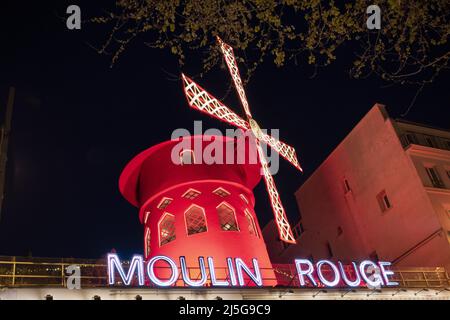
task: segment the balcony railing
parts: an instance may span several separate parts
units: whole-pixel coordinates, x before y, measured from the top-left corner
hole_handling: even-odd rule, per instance
[[[55,287],[66,287],[68,276],[66,272],[68,266],[72,265],[76,265],[80,267],[81,274],[80,278],[82,287],[98,287],[105,286],[107,282],[106,271],[106,261],[95,260],[39,258],[17,257],[0,257],[0,286],[13,287],[48,286]]]
[[[81,288],[110,287],[107,283],[107,268],[105,260],[58,259],[52,259],[20,257],[0,257],[0,287],[66,287],[68,278],[66,271],[67,267],[71,265],[76,265],[80,267],[81,274],[80,278]],[[450,279],[448,274],[444,268],[395,268],[392,280],[398,282],[401,288],[446,288],[450,287]],[[286,264],[275,264],[273,270],[276,278],[264,279],[267,282],[276,280],[279,286],[284,287],[299,287],[298,279],[294,265]],[[199,269],[193,268],[189,271],[192,276],[199,272]],[[264,274],[267,274],[266,270],[262,270]],[[178,283],[182,283],[181,279]]]
[[[447,140],[439,137],[431,136],[427,138],[419,138],[419,136],[415,134],[409,133],[408,134],[404,134],[400,136],[400,139],[402,144],[404,148],[408,148],[409,146],[413,144],[437,149],[450,151],[450,140]]]

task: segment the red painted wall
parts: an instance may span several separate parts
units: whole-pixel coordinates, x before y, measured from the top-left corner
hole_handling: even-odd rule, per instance
[[[264,229],[274,263],[290,262],[295,257],[311,257],[316,261],[323,258],[347,261],[369,258],[375,251],[380,259],[394,262],[397,267],[445,267],[450,271],[450,247],[444,227],[411,158],[404,149],[396,132],[393,122],[388,116],[383,106],[375,105],[351,132],[298,190],[296,196],[302,216],[302,223],[305,231],[296,244],[285,249],[275,240],[276,236],[273,226],[269,225]],[[376,196],[384,189],[393,207],[383,213]],[[343,186],[346,178],[351,190],[347,192]],[[333,251],[330,258],[327,242]],[[430,241],[426,240],[432,235],[436,235]],[[401,257],[412,250],[406,258]],[[416,247],[425,241],[424,245]]]

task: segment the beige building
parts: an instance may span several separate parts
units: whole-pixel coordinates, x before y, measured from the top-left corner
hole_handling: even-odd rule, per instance
[[[376,104],[299,189],[296,195],[302,218],[293,228],[299,242],[295,245],[286,245],[278,240],[275,226],[272,221],[263,230],[272,262],[288,262],[299,256],[316,260],[325,258],[345,261],[369,258],[390,261],[397,267],[444,267],[450,269],[450,131],[389,118],[384,106]]]

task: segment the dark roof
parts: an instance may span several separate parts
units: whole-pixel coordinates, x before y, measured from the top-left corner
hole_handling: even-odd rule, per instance
[[[437,130],[443,131],[450,132],[450,129],[446,129],[430,125],[421,123],[419,123],[407,120],[401,119],[394,119],[396,122],[408,124],[417,126],[424,127]]]

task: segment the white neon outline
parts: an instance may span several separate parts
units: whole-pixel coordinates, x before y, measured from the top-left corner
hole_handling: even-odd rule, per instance
[[[241,231],[239,225],[237,217],[236,211],[233,206],[231,206],[228,202],[224,201],[223,201],[218,205],[216,206],[216,210],[219,222],[219,224],[221,224],[218,208],[222,206],[228,207],[233,213],[234,219],[236,226],[237,230],[225,230],[220,226],[221,231],[225,231],[228,232],[230,231],[239,232]]]
[[[150,214],[150,211],[148,211],[145,213],[144,224],[144,225],[147,224],[148,218]]]
[[[199,287],[204,286],[207,280],[207,276],[204,257],[200,256],[198,258],[200,270],[202,276],[200,280],[194,281],[190,278],[187,267],[186,263],[186,259],[183,255],[179,257],[181,267],[182,277],[185,284],[192,287]]]
[[[339,268],[341,272],[342,278],[345,284],[349,286],[350,287],[359,287],[361,283],[361,276],[360,276],[358,268],[355,262],[352,262],[353,267],[356,275],[357,276],[355,280],[353,281],[349,280],[345,272],[344,267],[344,266],[341,261],[338,261]]]
[[[229,257],[229,258],[226,259],[228,267],[230,280],[232,286],[237,286],[237,281],[234,269],[233,263],[233,259]]]
[[[360,263],[359,268],[360,274],[362,278],[366,283],[368,286],[375,287],[379,287],[383,285],[383,280],[378,274],[378,280],[379,281],[372,281],[367,275],[365,271],[366,267],[370,265],[374,267],[374,269],[377,268],[379,268],[377,264],[373,262],[368,260],[364,260],[364,261]],[[377,275],[377,274],[373,274],[376,275]]]
[[[330,287],[334,287],[338,285],[341,279],[340,274],[338,269],[334,263],[328,260],[321,260],[316,263],[316,272],[320,280],[325,286]],[[324,264],[326,264],[330,266],[333,271],[335,275],[335,277],[333,281],[328,280],[324,277],[321,269]]]
[[[312,274],[314,270],[314,267],[311,261],[304,259],[295,259],[295,263],[299,280],[301,286],[305,286],[306,284],[304,277],[305,274],[309,279],[315,288],[316,286],[317,288],[317,283]],[[306,264],[309,268],[307,270],[303,270],[301,266],[302,264]]]
[[[109,253],[107,256],[108,272],[108,279],[109,285],[115,285],[115,276],[114,267],[115,265],[117,270],[122,280],[126,286],[129,286],[133,278],[134,273],[137,266],[138,280],[139,286],[144,286],[144,277],[143,266],[144,268],[143,257],[140,255],[134,255],[129,266],[127,275],[126,276],[119,258],[117,254],[113,253]]]
[[[227,280],[219,281],[217,280],[215,272],[213,259],[212,257],[208,257],[207,259],[210,272],[210,279],[213,286],[229,286],[230,284]]]
[[[247,198],[246,198],[244,194],[240,194],[240,197],[248,206],[249,202]]]
[[[257,259],[255,258],[252,259],[253,266],[254,270],[254,275],[251,271],[249,267],[245,264],[241,258],[235,258],[236,271],[238,278],[239,283],[240,287],[245,285],[243,277],[242,270],[244,270],[248,276],[252,279],[255,284],[260,287],[263,285],[260,271]]]
[[[161,240],[161,227],[160,229],[161,223],[167,215],[172,216],[174,220],[175,235],[175,239],[162,245],[166,245],[171,242],[175,240],[176,240],[176,232],[175,219],[175,215],[172,214],[168,212],[164,212],[159,220],[157,225],[158,227],[158,243],[159,247],[162,247]]]
[[[202,207],[196,204],[192,203],[184,212],[183,214],[185,227],[186,234],[187,236],[191,236],[202,233],[207,232],[208,232],[209,229],[206,214],[205,208]],[[186,219],[186,215],[193,207],[196,207],[200,209],[202,211],[205,223],[206,230],[201,232],[198,232],[193,234],[189,234],[188,229],[187,221]]]
[[[394,272],[391,270],[386,270],[385,267],[387,266],[391,266],[392,264],[391,262],[379,261],[378,264],[386,286],[397,286],[400,284],[397,282],[391,282],[388,277],[394,275]]]
[[[161,210],[165,210],[167,207],[168,206],[172,203],[173,199],[168,197],[163,197],[160,201],[158,205],[157,204],[157,208]],[[168,204],[163,208],[161,208],[161,206],[166,200],[170,200],[169,204]]]
[[[145,257],[147,258],[149,256],[150,252],[150,246],[149,242],[151,241],[151,232],[149,227],[146,227],[145,236],[144,235]]]
[[[178,269],[174,261],[168,257],[164,256],[155,256],[148,261],[147,268],[147,273],[149,278],[152,282],[158,286],[164,287],[168,287],[172,285],[177,281],[178,277],[179,274]],[[158,260],[162,260],[168,263],[172,270],[172,274],[170,278],[165,282],[158,279],[154,273],[154,265]]]
[[[227,190],[222,187],[220,187],[216,188],[213,192],[212,190],[212,193],[218,196],[223,198],[228,196],[232,194]],[[222,195],[215,193],[219,191],[220,191],[221,191],[227,195]]]
[[[257,227],[256,226],[255,220],[252,215],[248,209],[244,209],[245,217],[246,221],[247,219],[247,224],[251,224],[250,225],[255,233],[254,236],[258,238],[259,240],[259,232]],[[250,230],[247,231],[251,234]]]
[[[186,192],[183,193],[181,197],[189,200],[193,200],[202,194],[203,193],[193,188],[189,188]],[[196,197],[195,195],[195,198],[192,199],[186,198],[186,195],[190,192],[192,191],[197,193]]]

